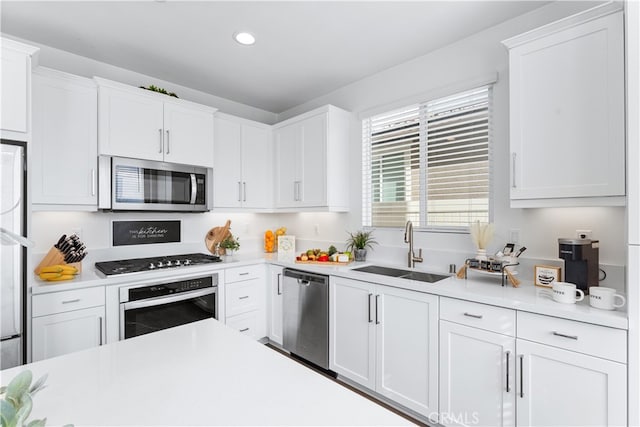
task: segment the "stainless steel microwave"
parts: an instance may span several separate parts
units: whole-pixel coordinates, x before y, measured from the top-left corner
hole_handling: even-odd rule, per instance
[[[212,200],[212,169],[185,165],[110,156],[99,156],[99,209],[118,211],[163,211],[202,212],[211,210]]]

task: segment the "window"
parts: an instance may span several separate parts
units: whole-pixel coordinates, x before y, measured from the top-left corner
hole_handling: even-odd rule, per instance
[[[474,221],[489,222],[490,204],[490,133],[491,87],[483,87],[392,111],[363,120],[363,222],[364,226],[387,227],[401,227],[410,219],[416,226],[426,228],[450,228],[465,227]]]

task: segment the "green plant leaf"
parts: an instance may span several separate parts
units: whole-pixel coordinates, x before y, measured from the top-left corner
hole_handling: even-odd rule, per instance
[[[5,400],[0,400],[0,419],[2,427],[11,427],[15,424],[14,420],[15,420],[16,411],[13,405]]]
[[[24,393],[22,397],[21,407],[17,412],[15,416],[16,421],[16,425],[22,426],[31,413],[33,405],[32,397],[28,393]]]
[[[32,372],[29,370],[25,370],[20,373],[11,381],[7,387],[6,394],[6,398],[9,400],[13,400],[20,403],[23,394],[28,390],[32,380]]]
[[[39,420],[32,420],[32,421],[28,423],[26,427],[44,427],[46,424],[46,418]]]
[[[45,383],[48,377],[48,374],[45,374],[39,378],[31,387],[29,390],[29,394],[30,393],[32,397],[38,392],[41,390],[46,387]]]

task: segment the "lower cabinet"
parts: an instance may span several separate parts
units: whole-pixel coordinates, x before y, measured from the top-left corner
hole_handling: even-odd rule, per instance
[[[267,336],[266,323],[266,308],[265,291],[266,277],[264,264],[259,264],[226,269],[225,274],[225,324],[255,339],[260,339]]]
[[[32,361],[37,361],[101,345],[105,342],[105,326],[104,287],[96,287],[34,296],[32,300]]]
[[[330,284],[330,369],[350,380],[360,384],[395,402],[434,420],[437,416],[438,406],[438,296],[354,280],[332,277]]]
[[[283,267],[272,265],[269,268],[268,306],[269,308],[268,320],[268,336],[269,340],[278,344],[283,345],[283,295],[282,293]]]

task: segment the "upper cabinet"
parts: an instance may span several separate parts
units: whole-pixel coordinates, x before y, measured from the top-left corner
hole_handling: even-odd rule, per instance
[[[284,209],[313,210],[348,211],[349,207],[348,190],[350,113],[329,105],[274,125],[275,187],[275,207]]]
[[[273,164],[271,160],[272,156],[272,135],[271,126],[225,114],[218,113],[216,117],[214,145],[214,208],[244,208],[260,210],[272,208],[272,184]]]
[[[216,109],[145,90],[95,77],[99,87],[98,98],[98,121],[99,125],[98,142],[99,154],[135,158],[209,167],[213,167],[214,114]]]
[[[33,109],[32,180],[32,201],[35,209],[60,210],[70,209],[79,210],[97,210],[97,88],[93,80],[40,67],[33,72]]]
[[[509,48],[510,106],[510,183],[511,207],[521,207],[623,205],[625,201],[625,164],[624,53],[623,14],[618,4],[605,4],[502,42]]]
[[[31,88],[31,58],[39,49],[8,39],[0,38],[1,48],[1,104],[0,125],[2,138],[26,141],[30,132]]]

